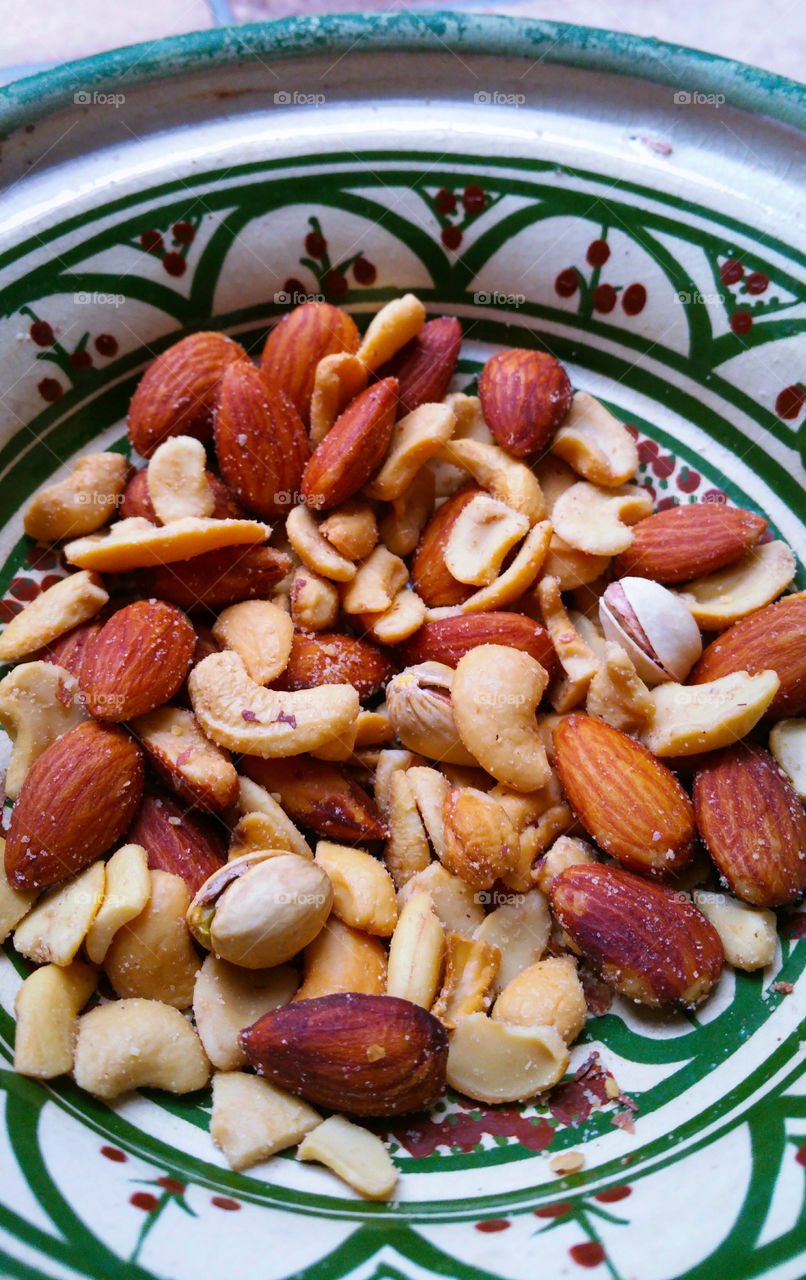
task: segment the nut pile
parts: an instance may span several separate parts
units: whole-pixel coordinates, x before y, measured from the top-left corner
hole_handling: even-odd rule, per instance
[[[806,592],[790,592],[796,560],[755,512],[697,503],[653,513],[632,434],[542,351],[503,350],[484,365],[477,396],[449,392],[462,336],[455,318],[426,319],[422,303],[408,294],[381,309],[362,338],[348,314],[322,301],[296,307],[271,330],[258,368],[231,338],[201,331],[168,348],[145,373],[130,404],[129,441],[147,465],[135,472],[118,453],[91,454],[33,500],[24,521],[31,537],[60,545],[72,573],[37,596],[0,634],[0,720],[12,741],[0,926],[34,968],[17,994],[16,1070],[45,1080],[71,1071],[80,1086],[106,1100],[144,1084],[183,1094],[213,1083],[212,1137],[236,1170],[297,1144],[299,1159],[322,1162],[367,1197],[389,1197],[398,1175],[380,1138],[341,1115],[384,1117],[425,1109],[449,1086],[482,1103],[528,1101],[560,1081],[587,1015],[580,965],[642,1005],[694,1007],[712,992],[725,962],[749,970],[772,963],[776,941],[775,907],[794,902],[806,889]]]

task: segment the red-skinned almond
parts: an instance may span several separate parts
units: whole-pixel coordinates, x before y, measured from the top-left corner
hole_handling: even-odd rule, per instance
[[[398,384],[396,378],[388,377],[374,384],[354,398],[338,418],[312,455],[306,467],[301,487],[302,499],[313,510],[329,509],[339,505],[363,488],[381,465],[389,448],[396,415]]]
[[[802,591],[785,597],[736,622],[707,646],[689,678],[689,683],[709,682],[736,671],[746,671],[752,675],[766,669],[775,670],[779,677],[780,686],[768,710],[771,719],[802,714],[806,709],[806,594]]]
[[[573,396],[571,384],[561,364],[550,353],[513,348],[498,353],[487,362],[479,380],[479,394],[485,420],[498,443],[515,457],[526,457],[548,446],[555,432],[569,411]]]
[[[43,660],[51,662],[63,667],[78,680],[85,657],[102,626],[100,621],[93,619],[74,628],[31,656],[27,661]]]
[[[357,690],[362,700],[378,692],[395,673],[397,669],[388,653],[371,642],[335,632],[321,632],[314,635],[296,633],[293,638],[289,660],[283,673],[273,684],[274,689],[299,690],[326,684],[350,683]]]
[[[432,660],[454,667],[465,653],[478,645],[491,643],[510,646],[528,653],[540,663],[551,675],[556,662],[555,652],[547,631],[531,618],[516,613],[501,611],[481,612],[470,615],[451,617],[425,623],[400,647],[401,666],[409,666]]]
[[[341,309],[326,302],[310,301],[297,306],[280,320],[269,333],[261,358],[261,367],[272,383],[283,391],[294,406],[304,423],[308,423],[317,363],[324,357],[342,352],[353,354],[359,349],[360,335],[352,318]]]
[[[168,701],[180,688],[190,668],[196,639],[192,625],[180,610],[159,600],[138,601],[119,610],[106,622],[91,643],[81,665],[79,685],[87,710],[99,720],[123,721],[148,712]]]
[[[151,596],[170,602],[187,611],[203,609],[216,610],[247,599],[262,598],[268,595],[272,587],[288,573],[292,563],[288,554],[269,546],[251,547],[236,546],[202,554],[187,560],[137,572],[131,580],[142,595]]]
[[[416,336],[409,341],[391,360],[378,371],[379,377],[393,376],[397,378],[399,403],[397,417],[401,417],[423,404],[441,401],[448,389],[458,358],[462,335],[460,322],[455,317],[440,317],[425,324]]]
[[[132,738],[119,727],[86,721],[64,734],[40,755],[27,774],[11,815],[5,850],[6,876],[14,889],[25,890],[40,888],[62,881],[106,853],[126,830],[140,802],[143,784],[142,752]]]
[[[293,821],[337,842],[356,843],[386,838],[388,830],[373,800],[340,766],[302,756],[266,760],[255,757],[243,757],[242,768],[247,776],[273,794],[279,795],[281,804]]]
[[[151,788],[145,795],[137,816],[128,834],[128,841],[142,846],[146,850],[149,868],[174,874],[184,878],[191,899],[210,875],[226,862],[226,847],[212,823],[199,814],[187,809],[182,803],[168,793]]]
[[[696,503],[675,506],[647,517],[633,526],[632,544],[614,560],[612,568],[616,579],[631,576],[650,578],[662,584],[677,584],[713,572],[737,560],[757,543],[767,528],[767,521],[755,512],[711,503]]]

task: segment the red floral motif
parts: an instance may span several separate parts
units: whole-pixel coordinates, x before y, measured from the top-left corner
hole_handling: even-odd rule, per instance
[[[747,278],[745,285],[747,292],[752,295],[759,295],[764,293],[769,286],[769,279],[765,273],[758,271],[753,271]]]
[[[451,225],[443,228],[441,232],[441,240],[444,246],[448,249],[454,251],[461,245],[463,234],[462,229],[457,226]]]
[[[676,482],[679,489],[686,494],[690,494],[696,491],[701,482],[701,477],[698,472],[683,465],[677,476]]]
[[[318,218],[313,216],[308,219],[309,230],[304,237],[304,256],[300,257],[299,263],[311,271],[316,280],[319,293],[329,299],[340,301],[349,291],[351,285],[347,274],[351,272],[355,283],[363,287],[373,284],[377,276],[377,270],[374,264],[360,251],[336,263],[331,260],[328,241],[324,235]],[[299,305],[305,298],[316,294],[317,290],[311,290],[295,277],[289,277],[283,287],[285,299],[275,299],[289,306]]]
[[[586,260],[591,267],[601,267],[607,262],[610,256],[610,247],[605,239],[595,239],[589,245],[586,254]]]
[[[494,206],[501,197],[493,195],[478,184],[472,183],[460,188],[441,187],[432,196],[427,189],[421,188],[420,193],[429,205],[436,217],[440,227],[440,240],[444,248],[452,252],[458,251],[464,240],[465,231],[468,225],[483,212]]]
[[[753,319],[751,313],[744,309],[738,309],[732,313],[730,320],[730,325],[732,332],[738,336],[742,336],[751,330]]]
[[[560,297],[568,298],[573,296],[577,291],[579,287],[579,280],[576,268],[570,267],[559,272],[555,279],[554,285],[555,291]]]
[[[475,1226],[478,1231],[485,1233],[496,1233],[508,1229],[512,1223],[505,1219],[491,1219],[476,1223]]]
[[[228,1197],[216,1195],[211,1198],[211,1204],[220,1209],[226,1211],[236,1211],[240,1210],[241,1206],[239,1202]]]
[[[162,266],[166,273],[175,278],[183,276],[187,269],[187,254],[195,239],[201,219],[201,214],[178,220],[165,230],[150,228],[142,231],[133,243],[141,248],[144,252],[160,259]]]
[[[647,292],[645,286],[640,283],[633,283],[628,286],[622,295],[621,302],[622,308],[627,316],[632,316],[638,315],[643,310],[647,300]]]
[[[81,377],[93,370],[94,360],[88,346],[91,334],[85,331],[71,351],[67,350],[60,341],[52,325],[36,315],[30,307],[25,306],[20,309],[22,315],[30,318],[29,337],[40,349],[35,356],[37,361],[43,360],[55,364],[64,375],[69,383],[75,383],[77,375]],[[48,404],[53,404],[61,398],[66,388],[57,377],[47,376],[39,380],[37,387],[40,396]],[[109,333],[96,336],[94,346],[99,355],[111,356],[117,353],[118,341]]]
[[[570,1257],[579,1265],[587,1268],[591,1268],[599,1265],[605,1261],[606,1254],[602,1245],[596,1241],[590,1241],[572,1246],[569,1250]]]
[[[117,1148],[107,1145],[103,1145],[100,1150],[100,1153],[109,1160],[116,1163],[123,1163],[128,1160],[128,1156],[124,1152]]]
[[[793,384],[786,387],[778,394],[775,404],[775,413],[784,420],[795,420],[800,414],[806,400],[806,390],[802,384]]]
[[[558,1202],[543,1206],[533,1211],[535,1216],[542,1219],[553,1219],[561,1217],[571,1212],[573,1207],[570,1202]]]
[[[135,1192],[130,1197],[130,1202],[133,1206],[146,1212],[152,1212],[158,1207],[159,1203],[158,1197],[151,1193],[147,1192]]]
[[[594,310],[604,314],[608,314],[614,309],[617,299],[616,289],[611,285],[606,282],[597,286],[594,292],[593,299],[593,304]]]
[[[719,270],[720,280],[723,285],[731,285],[737,283],[741,280],[744,274],[744,267],[742,263],[732,258],[727,258],[721,265]]]
[[[631,1186],[626,1185],[622,1185],[606,1189],[596,1194],[594,1198],[601,1203],[615,1203],[630,1196],[632,1192]]]

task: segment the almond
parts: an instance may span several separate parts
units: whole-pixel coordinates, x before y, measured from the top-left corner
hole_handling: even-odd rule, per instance
[[[79,677],[84,660],[95,638],[101,629],[102,623],[95,619],[76,627],[31,656],[30,661],[41,660],[51,662],[62,667],[75,677]]]
[[[326,302],[310,301],[296,307],[281,319],[270,331],[261,356],[261,368],[274,385],[284,392],[304,422],[308,423],[317,363],[325,357],[343,352],[353,354],[358,350],[360,336],[354,321],[346,312]]]
[[[213,812],[229,808],[236,802],[239,790],[239,779],[228,752],[207,739],[191,711],[179,707],[163,706],[136,718],[132,727],[157,772],[177,794],[188,803]]]
[[[475,592],[472,586],[457,581],[449,571],[445,562],[445,550],[451,530],[463,510],[478,495],[484,492],[479,486],[469,485],[448,498],[436,512],[424,529],[413,557],[411,573],[414,588],[425,604],[431,607],[459,605]]]
[[[547,446],[570,409],[573,396],[571,384],[561,364],[550,353],[516,348],[499,352],[486,363],[479,380],[479,392],[484,418],[498,443],[516,457],[528,456]]]
[[[298,491],[309,453],[307,433],[296,409],[284,392],[271,383],[264,373],[249,363],[238,363],[229,368],[222,379],[214,426],[216,455],[222,476],[246,510],[268,520],[288,510],[298,499]]]
[[[180,688],[190,668],[196,640],[194,629],[183,613],[173,606],[157,600],[137,601],[117,611],[95,637],[82,663],[79,684],[88,711],[97,719],[115,721],[127,720],[150,711],[168,701]]]
[[[769,709],[768,715],[774,719],[802,714],[806,709],[806,592],[802,591],[783,598],[736,622],[708,645],[690,677],[690,683],[704,683],[737,671],[745,671],[752,675],[766,669],[775,670],[779,677],[780,687]]]
[[[647,517],[633,526],[631,545],[617,556],[613,564],[614,575],[618,578],[629,576],[648,578],[664,584],[685,582],[733,563],[758,542],[767,528],[767,520],[751,511],[708,503],[678,505]]]
[[[399,404],[397,416],[401,417],[423,404],[441,401],[447,392],[457,362],[462,335],[460,322],[456,318],[444,316],[426,323],[415,337],[410,340],[391,360],[378,371],[379,377],[395,376],[398,381]]]
[[[256,1072],[310,1102],[355,1115],[388,1116],[423,1110],[436,1101],[444,1089],[448,1047],[448,1035],[438,1020],[421,1007],[396,997],[349,993],[299,1001],[270,1012],[240,1034],[240,1042]]]
[[[180,876],[185,881],[190,897],[194,895],[209,876],[226,862],[226,848],[211,822],[189,809],[168,793],[154,788],[148,790],[128,835],[129,842],[140,845],[146,850],[149,868]]]
[[[562,719],[554,733],[555,762],[570,805],[590,835],[602,849],[628,867],[652,876],[677,872],[691,860],[695,846],[694,810],[688,796],[671,771],[637,741],[601,720],[574,713]]]
[[[213,415],[223,374],[231,363],[249,361],[246,353],[237,343],[221,334],[213,332],[198,332],[168,347],[149,367],[140,381],[130,404],[127,429],[133,446],[146,459],[166,437],[183,434],[206,440],[212,435]]]
[[[527,652],[552,674],[556,659],[551,641],[545,629],[532,619],[520,614],[501,611],[491,611],[445,618],[423,624],[400,648],[402,665],[407,666],[433,660],[452,667],[471,649],[481,644],[493,643],[507,646]]]
[[[216,610],[244,600],[268,596],[273,586],[287,574],[291,567],[291,558],[285,553],[269,546],[253,547],[236,546],[205,553],[186,560],[139,571],[132,578],[134,586],[143,595],[156,597],[189,611],[204,609]]]
[[[142,752],[129,735],[117,727],[88,721],[63,734],[40,756],[28,772],[11,815],[5,851],[6,875],[12,887],[19,890],[40,888],[65,879],[108,851],[126,830],[140,802],[143,783]]]
[[[161,523],[156,513],[149,493],[147,468],[143,468],[135,473],[125,490],[120,509],[121,518],[141,517],[157,525]],[[212,513],[213,518],[226,519],[243,519],[244,512],[227,487],[212,471],[205,471],[206,479],[213,493],[215,503]]]
[[[273,794],[278,795],[283,808],[293,821],[333,840],[345,843],[355,843],[386,838],[387,828],[374,802],[366,792],[338,765],[301,757],[266,760],[246,756],[242,766],[247,776]]]
[[[551,897],[552,909],[575,949],[593,964],[603,979],[628,998],[653,1007],[673,1004],[690,1007],[701,1002],[719,978],[723,965],[723,947],[714,927],[683,894],[648,881],[620,868],[602,865],[575,865],[562,870],[552,882]]]
[[[328,509],[340,505],[363,487],[383,462],[391,440],[397,407],[398,384],[396,378],[385,378],[358,395],[337,419],[308,462],[302,482],[301,491],[304,502],[313,509]]]
[[[757,906],[777,907],[798,899],[806,888],[806,812],[796,792],[771,755],[761,747],[740,742],[709,759],[695,774],[693,791],[697,823],[702,836],[722,876],[738,897]]]
[[[354,686],[362,699],[368,698],[382,689],[397,669],[386,651],[368,641],[333,632],[321,632],[313,636],[300,633],[294,635],[289,659],[281,677],[274,682],[273,688],[288,690],[300,690],[326,684],[350,683]]]

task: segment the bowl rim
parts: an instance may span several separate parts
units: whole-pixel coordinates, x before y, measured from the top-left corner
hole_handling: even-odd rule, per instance
[[[806,133],[806,84],[740,61],[656,39],[594,27],[500,15],[478,15],[438,10],[364,14],[353,11],[316,17],[293,17],[186,33],[116,48],[53,67],[0,87],[0,138],[73,104],[76,84],[100,92],[143,84],[161,78],[226,67],[255,58],[279,60],[306,54],[392,51],[417,52],[456,50],[466,54],[492,54],[606,72],[675,88],[696,86],[697,92],[723,94],[728,105],[752,113],[761,114]]]

